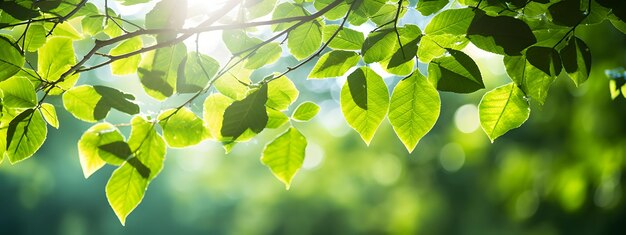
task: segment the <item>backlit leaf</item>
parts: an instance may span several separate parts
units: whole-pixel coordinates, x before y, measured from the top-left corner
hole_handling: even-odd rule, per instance
[[[305,137],[295,128],[291,127],[284,133],[265,146],[261,160],[264,165],[268,166],[274,175],[285,184],[286,188],[289,189],[292,179],[302,166],[304,161],[305,153],[307,142]]]
[[[517,87],[513,82],[485,93],[479,105],[480,122],[483,129],[492,142],[497,138],[512,129],[519,127],[528,119],[530,112],[529,103],[524,97],[523,91]]]

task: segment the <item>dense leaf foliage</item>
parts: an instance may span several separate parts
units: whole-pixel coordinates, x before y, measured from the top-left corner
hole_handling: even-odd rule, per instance
[[[141,201],[149,184],[161,171],[168,146],[174,148],[188,147],[209,139],[223,143],[227,153],[239,142],[248,141],[268,128],[287,130],[265,146],[261,160],[287,188],[304,162],[307,143],[306,137],[291,121],[305,122],[311,120],[321,108],[310,100],[294,105],[299,96],[299,89],[291,80],[345,78],[340,94],[340,107],[346,122],[369,144],[386,117],[409,153],[437,122],[441,107],[440,92],[472,93],[486,88],[480,68],[465,48],[470,42],[478,48],[501,56],[511,83],[486,91],[479,105],[480,123],[491,142],[528,120],[532,101],[542,105],[548,101],[550,86],[561,73],[567,74],[578,87],[589,78],[592,65],[592,53],[586,43],[576,35],[576,27],[607,21],[626,34],[626,8],[621,0],[545,0],[541,1],[425,0],[415,1],[393,0],[234,0],[218,3],[215,11],[199,14],[187,10],[187,1],[169,0],[115,0],[123,6],[143,5],[153,6],[147,13],[133,17],[123,16],[108,7],[114,0],[97,1],[77,0],[42,1],[22,0],[0,2],[0,161],[6,157],[13,165],[34,155],[45,141],[48,126],[64,128],[57,118],[57,109],[61,107],[82,121],[96,123],[78,140],[79,158],[84,175],[88,177],[107,164],[117,166],[106,186],[106,196],[122,224]],[[91,84],[80,74],[108,66],[112,75],[136,75],[144,92]],[[225,63],[201,51],[198,46],[202,33],[221,30],[221,40],[232,57]],[[162,103],[160,112],[146,111],[136,99],[144,94]],[[623,72],[612,72],[612,94],[625,93]],[[409,12],[433,17],[422,30],[417,22],[402,21]],[[299,62],[295,65],[268,72],[285,54]],[[114,109],[125,114],[129,123],[115,123],[107,118]],[[313,67],[307,78],[291,76],[291,72],[307,64]],[[55,105],[48,100],[55,96],[62,96],[62,105]],[[202,116],[191,107],[203,101]],[[392,85],[387,76],[403,77],[399,83]],[[127,139],[119,127],[130,126],[130,134]],[[264,73],[262,80],[251,79],[253,73]],[[425,71],[418,70],[419,63],[427,64]]]

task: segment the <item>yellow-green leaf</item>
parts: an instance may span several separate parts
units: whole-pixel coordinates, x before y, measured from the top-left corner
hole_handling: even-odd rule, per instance
[[[339,77],[344,75],[348,70],[354,66],[356,66],[360,59],[360,56],[356,52],[348,51],[335,50],[325,54],[319,59],[313,68],[308,78],[326,78]]]
[[[389,120],[395,132],[409,152],[412,152],[419,141],[424,135],[430,131],[435,124],[439,116],[441,104],[439,94],[436,90],[418,70],[414,74],[400,81],[395,87],[391,97],[389,116]]]
[[[265,147],[261,160],[264,165],[268,166],[274,175],[285,184],[287,190],[289,189],[292,179],[302,166],[304,160],[306,147],[307,143],[306,139],[298,130],[293,127],[291,127],[284,133],[279,136]]]
[[[78,143],[78,150],[81,167],[85,178],[87,178],[107,163],[107,162],[114,165],[119,165],[123,163],[125,159],[121,159],[117,156],[107,151],[102,150],[98,147],[117,142],[124,142],[124,138],[120,131],[114,126],[108,123],[98,123],[83,133]]]
[[[308,101],[299,105],[294,112],[291,118],[297,121],[308,121],[312,119],[312,118],[316,116],[320,109],[320,107],[316,104],[312,102]]]
[[[365,143],[369,145],[377,129],[386,115],[388,110],[389,102],[389,96],[387,87],[382,78],[371,69],[366,67],[361,67],[348,76],[348,78],[341,91],[340,101],[343,114],[348,124],[360,134]]]
[[[529,102],[525,99],[523,91],[517,87],[513,82],[485,93],[479,105],[480,122],[483,129],[492,142],[497,138],[512,129],[519,127],[528,119],[530,113]]]
[[[267,101],[267,107],[273,108],[277,110],[282,111],[287,110],[290,105],[296,100],[299,95],[299,92],[293,83],[289,78],[285,76],[281,76],[280,78],[273,80],[267,84],[268,88]]]
[[[0,82],[0,96],[2,99],[4,106],[12,108],[31,108],[37,106],[37,99],[35,89],[31,83],[26,77],[20,76],[14,76],[4,81]]]
[[[141,55],[137,54],[132,56],[114,61],[111,64],[111,68],[112,74],[119,75],[133,74],[137,72],[137,68],[141,60]],[[110,55],[112,56],[116,56],[125,54],[136,51],[142,48],[143,43],[140,37],[133,37],[121,43],[112,49],[111,48]]]
[[[166,141],[169,146],[178,148],[196,145],[206,138],[210,137],[210,133],[202,120],[193,113],[192,111],[185,107],[178,110],[174,109],[166,110],[158,116],[159,124],[163,130],[163,135]]]
[[[55,108],[52,104],[46,103],[42,103],[40,109],[43,116],[43,117],[48,124],[57,129],[59,128],[59,123]]]

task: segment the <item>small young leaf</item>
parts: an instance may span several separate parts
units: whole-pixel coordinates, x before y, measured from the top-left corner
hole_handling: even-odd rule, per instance
[[[42,103],[40,109],[43,116],[43,117],[48,124],[57,129],[59,128],[59,122],[57,116],[55,107],[51,104],[47,103]]]
[[[316,116],[320,109],[320,107],[316,104],[312,102],[308,101],[303,103],[302,103],[297,107],[292,116],[292,119],[305,122],[310,120],[314,117]]]
[[[336,50],[325,54],[320,58],[313,68],[309,75],[309,79],[314,78],[330,78],[343,76],[348,70],[354,66],[356,66],[360,59],[360,56],[356,52]]]
[[[210,133],[202,120],[193,113],[192,111],[185,107],[178,110],[170,109],[165,111],[158,116],[159,124],[163,130],[163,136],[170,147],[180,148],[195,145],[199,143],[203,140],[209,137]]]
[[[458,93],[470,93],[480,89],[484,88],[484,85],[480,71],[478,67],[471,57],[460,51],[451,49],[447,49],[451,56],[448,56],[437,58],[431,61],[428,68],[430,81],[439,91],[448,91]]]
[[[340,100],[342,112],[348,124],[360,134],[365,143],[369,145],[377,129],[386,115],[389,104],[389,96],[387,87],[382,78],[371,69],[366,67],[361,67],[348,76],[348,78],[341,91]]]
[[[233,102],[224,112],[224,116],[221,128],[221,136],[226,137],[231,137],[230,141],[234,141],[239,137],[247,130],[249,129],[255,133],[259,133],[266,127],[268,120],[265,104],[268,102],[268,85],[263,85],[263,86],[250,94],[242,100]]]
[[[112,74],[119,75],[133,74],[137,72],[137,68],[141,60],[141,55],[137,54],[126,58],[114,61],[111,64],[111,68]],[[110,55],[113,56],[117,56],[136,51],[142,48],[143,43],[140,37],[133,37],[121,43],[112,49],[111,48]]]
[[[288,117],[282,112],[268,107],[267,112],[268,118],[268,122],[266,128],[274,129],[282,127],[285,124],[289,121],[289,117]]]
[[[572,37],[569,41],[567,45],[560,51],[560,56],[562,60],[564,69],[577,86],[578,86],[587,80],[589,76],[590,72],[592,59],[590,50],[587,46],[582,40],[577,37]]]
[[[319,49],[322,43],[322,28],[321,23],[317,21],[305,23],[297,27],[293,30],[289,32],[287,40],[288,42],[288,47],[291,53],[296,59],[301,60],[309,56]]]
[[[268,166],[274,175],[285,184],[287,190],[289,189],[292,179],[302,166],[304,160],[306,147],[307,143],[306,139],[298,130],[293,127],[291,127],[284,133],[279,136],[265,147],[261,160],[264,165]]]
[[[492,142],[497,138],[512,129],[519,127],[528,119],[530,112],[529,103],[524,97],[523,91],[518,88],[513,82],[485,93],[479,105],[479,113],[481,126]]]
[[[85,178],[87,178],[107,163],[107,162],[114,165],[119,165],[123,163],[125,159],[120,159],[109,152],[101,150],[99,147],[105,145],[116,142],[124,142],[124,138],[120,131],[114,126],[108,123],[98,123],[85,131],[78,142],[78,150],[80,162]]]
[[[430,131],[435,124],[439,116],[441,104],[438,92],[418,70],[410,76],[400,81],[395,87],[391,97],[389,114],[388,118],[396,133],[409,152],[412,152],[419,141],[424,135]]]

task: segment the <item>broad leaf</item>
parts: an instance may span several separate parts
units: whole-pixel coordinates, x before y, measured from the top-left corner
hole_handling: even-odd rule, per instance
[[[12,164],[17,163],[30,157],[39,149],[44,142],[47,134],[47,126],[41,114],[38,110],[31,109],[27,109],[15,116],[10,122],[7,129],[6,142],[6,151],[5,153]]]
[[[470,42],[467,38],[461,35],[442,34],[440,35],[425,35],[421,38],[417,54],[419,61],[425,63],[429,63],[433,59],[442,56],[446,53],[446,48],[457,50],[463,49]]]
[[[144,89],[148,95],[158,100],[162,100],[174,94],[176,86],[178,68],[186,54],[186,50],[184,44],[177,44],[176,46],[157,49],[146,53],[138,69],[138,74]]]
[[[505,55],[520,55],[521,51],[537,42],[537,41],[528,25],[522,20],[507,16],[498,16],[494,17],[487,15],[483,12],[478,12],[467,31],[467,35],[471,42],[479,48],[493,53]]]
[[[463,8],[461,9],[449,9],[439,13],[440,14],[435,15],[428,25],[426,27],[424,31],[427,35],[449,34],[454,35],[462,35],[466,34],[467,30],[475,16],[474,10],[470,8]]]
[[[267,97],[267,101],[266,106],[281,111],[287,110],[290,105],[296,100],[299,95],[299,92],[293,83],[289,78],[285,76],[281,76],[280,78],[273,80],[267,84],[268,90]]]
[[[340,50],[360,50],[364,42],[364,37],[363,33],[349,28],[344,27],[338,31],[333,39],[328,45],[329,48]],[[326,25],[323,29],[323,41],[325,42],[329,40],[335,32],[339,29],[339,25]]]
[[[72,88],[63,94],[63,103],[66,110],[79,119],[88,122],[93,122],[104,119],[112,108],[131,115],[139,113],[139,106],[131,101],[135,99],[133,95],[124,93],[113,88],[102,86],[93,86],[83,85]]]
[[[292,120],[293,119],[297,121],[308,121],[312,119],[312,118],[316,116],[320,109],[320,107],[316,104],[312,102],[308,101],[303,103],[302,103],[297,107],[292,116]]]
[[[268,100],[268,85],[264,85],[250,94],[242,100],[233,102],[224,112],[224,116],[220,132],[221,132],[221,136],[230,138],[230,142],[234,141],[243,134],[247,130],[249,129],[255,133],[260,133],[267,125],[268,118],[265,105]]]
[[[306,139],[298,130],[292,127],[282,134],[270,143],[265,146],[261,160],[264,165],[268,166],[274,175],[285,184],[286,188],[289,189],[292,179],[302,166],[304,161],[306,147],[307,143]]]
[[[479,68],[471,58],[463,52],[451,49],[446,49],[450,55],[434,59],[430,63],[428,67],[429,77],[430,82],[440,91],[448,91],[458,93],[470,93],[480,89],[484,88],[484,84],[482,78]]]
[[[100,149],[100,147],[111,143],[124,142],[124,138],[120,131],[114,126],[108,123],[98,123],[84,132],[78,143],[78,150],[81,167],[85,178],[87,178],[107,163],[107,162],[114,165],[121,165],[128,156],[121,158],[110,152]]]
[[[163,135],[166,141],[169,146],[179,148],[195,145],[199,143],[210,136],[209,132],[203,121],[187,108],[185,107],[179,109],[169,109],[160,114],[158,118],[159,124],[163,130]]]
[[[2,55],[0,58],[0,81],[3,81],[18,73],[25,62],[25,58],[21,55],[19,49],[13,46],[14,42],[5,37],[0,36],[0,55]]]
[[[422,15],[426,16],[430,15],[439,11],[448,4],[449,0],[421,0],[417,2],[416,8]]]
[[[236,100],[242,99],[246,96],[249,89],[248,87],[251,82],[250,77],[253,71],[248,69],[244,68],[243,63],[240,63],[232,68],[221,77],[215,81],[214,85],[217,90],[224,95]]]
[[[282,126],[288,122],[289,122],[289,117],[288,117],[282,112],[271,108],[267,108],[268,121],[266,127],[267,128],[274,129],[282,127]]]
[[[356,52],[335,50],[325,54],[318,60],[313,69],[309,75],[308,79],[315,78],[330,78],[343,76],[348,70],[354,66],[356,66],[360,59],[360,56]]]
[[[441,104],[439,94],[436,90],[418,70],[414,74],[400,81],[395,87],[391,97],[389,116],[389,120],[395,132],[410,153],[412,152],[419,141],[424,135],[430,131],[435,124],[439,116]]]
[[[108,201],[122,225],[125,225],[126,218],[139,204],[143,198],[148,185],[149,181],[145,176],[146,168],[142,167],[142,163],[135,158],[131,160],[127,161],[112,173],[111,177],[107,183],[105,190]]]
[[[303,24],[297,27],[293,30],[289,32],[287,39],[289,49],[291,53],[296,59],[301,60],[311,55],[319,49],[322,44],[322,27],[320,22],[316,21],[312,21]]]
[[[262,46],[251,55],[246,62],[244,67],[248,69],[257,69],[267,65],[275,63],[281,56],[282,50],[278,43],[274,42],[275,43],[269,43]]]
[[[181,28],[184,24],[187,17],[187,0],[161,0],[153,7],[151,11],[146,14],[145,19],[145,24],[147,29],[176,29]],[[177,34],[175,31],[170,33],[162,33],[157,35],[157,42],[165,42],[176,38]]]
[[[133,74],[137,72],[137,68],[141,60],[141,55],[137,54],[126,58],[117,60],[111,63],[111,68],[112,74],[119,75]],[[115,47],[110,51],[110,55],[117,56],[125,54],[139,50],[142,48],[143,43],[140,37],[134,37],[125,41],[124,41]]]
[[[528,49],[525,55],[519,56],[504,56],[504,62],[507,73],[511,78],[525,93],[528,96],[542,104],[544,103],[551,85],[562,68],[558,53],[555,49],[544,47],[533,47]]]
[[[386,115],[389,104],[389,96],[387,87],[382,78],[371,69],[366,67],[361,67],[348,76],[348,78],[341,91],[340,101],[343,114],[348,124],[360,134],[365,143],[369,145],[377,129]]]
[[[565,70],[573,81],[578,86],[587,80],[590,74],[591,66],[592,59],[590,50],[587,46],[582,40],[577,37],[572,37],[569,41],[567,45],[560,51],[560,56],[562,60],[563,66]]]
[[[302,8],[291,3],[287,2],[277,5],[272,15],[272,19],[276,20],[277,19],[287,18],[301,16],[305,15],[306,11]],[[290,27],[297,22],[286,22],[272,25],[272,31],[276,32],[278,31],[282,31]]]
[[[38,72],[46,81],[57,81],[63,73],[69,70],[70,67],[76,63],[75,53],[73,48],[72,39],[65,37],[50,37],[47,41],[38,51]]]
[[[37,99],[35,89],[31,83],[26,77],[20,76],[15,76],[7,80],[0,82],[0,96],[3,102],[3,106],[11,108],[31,108],[37,106]]]
[[[209,56],[195,52],[189,52],[180,64],[178,69],[177,82],[177,93],[194,93],[203,90],[208,84],[211,79],[213,79],[219,68],[219,64],[216,60]]]
[[[521,126],[528,118],[530,113],[529,102],[525,99],[523,91],[517,87],[513,82],[485,93],[479,105],[480,122],[483,129],[492,142],[497,138],[510,130]]]
[[[225,110],[234,102],[234,100],[226,96],[219,93],[215,93],[208,96],[205,100],[203,106],[203,119],[207,126],[209,130],[211,137],[216,140],[221,141],[223,140],[221,133],[222,123],[223,123]]]

